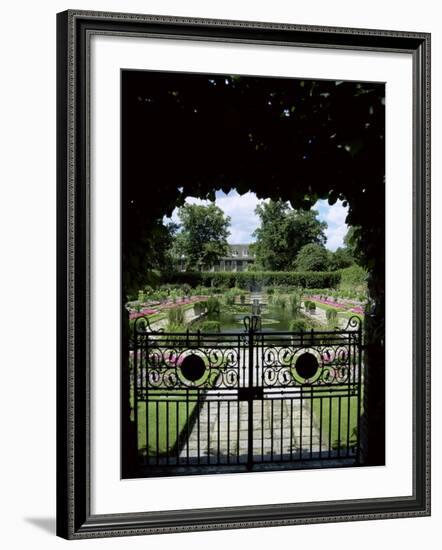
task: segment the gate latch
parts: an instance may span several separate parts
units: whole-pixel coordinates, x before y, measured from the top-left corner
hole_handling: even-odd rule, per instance
[[[238,397],[239,401],[262,400],[264,395],[262,387],[246,387],[238,389]]]

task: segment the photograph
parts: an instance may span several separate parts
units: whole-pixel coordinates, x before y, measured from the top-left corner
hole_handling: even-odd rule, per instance
[[[385,82],[290,78],[251,75],[120,69],[121,87],[121,459],[123,478],[385,465]]]

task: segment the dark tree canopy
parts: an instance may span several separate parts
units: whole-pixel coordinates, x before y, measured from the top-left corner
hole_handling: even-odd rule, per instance
[[[122,93],[123,213],[124,285],[127,289],[135,285],[141,272],[132,270],[130,256],[139,255],[137,263],[147,269],[151,266],[150,253],[140,257],[140,243],[162,219],[189,196],[214,199],[215,190],[229,191],[235,187],[240,194],[252,190],[260,197],[291,202],[292,208],[310,208],[318,198],[328,199],[331,204],[340,199],[349,203],[348,224],[362,227],[357,239],[363,262],[372,270],[383,272],[384,224],[384,84],[303,80],[283,78],[206,75],[143,71],[123,71]]]

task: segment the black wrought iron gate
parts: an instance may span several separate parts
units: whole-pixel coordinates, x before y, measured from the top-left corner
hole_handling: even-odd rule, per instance
[[[268,332],[259,330],[258,317],[245,317],[245,331],[224,333],[204,333],[200,332],[170,333],[147,330],[141,319],[135,324],[131,362],[131,397],[133,418],[136,428],[138,456],[146,475],[172,474],[211,468],[238,470],[262,467],[270,470],[273,464],[286,464],[290,467],[305,461],[329,461],[353,464],[359,461],[362,388],[362,353],[360,320],[353,316],[344,330],[297,332]]]

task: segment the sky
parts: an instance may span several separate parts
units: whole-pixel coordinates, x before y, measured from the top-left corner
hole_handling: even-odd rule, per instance
[[[229,244],[247,244],[255,241],[252,235],[254,231],[259,225],[259,218],[254,212],[256,207],[260,201],[253,192],[249,192],[243,195],[239,195],[234,189],[226,195],[223,191],[216,191],[216,197],[215,204],[221,208],[231,219],[230,232],[228,239]],[[343,240],[348,228],[345,222],[348,208],[343,206],[341,201],[337,201],[334,205],[330,206],[326,200],[318,200],[313,209],[317,210],[319,219],[326,222],[328,226],[326,232],[327,239],[326,246],[329,250],[334,251],[339,247],[343,247]],[[195,204],[209,204],[209,201],[205,201],[194,197],[186,197],[186,203]],[[179,224],[178,209],[174,209],[171,218],[164,218],[165,222],[172,220]]]

